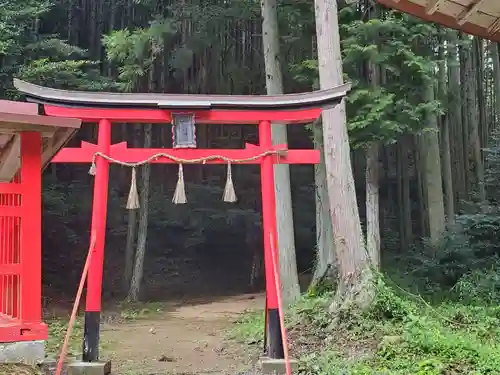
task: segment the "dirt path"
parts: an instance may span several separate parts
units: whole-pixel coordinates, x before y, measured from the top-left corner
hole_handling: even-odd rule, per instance
[[[106,343],[106,356],[113,361],[113,374],[126,375],[154,375],[173,374],[192,375],[213,374],[236,375],[250,368],[257,359],[259,353],[235,343],[228,342],[225,335],[232,322],[246,311],[264,307],[264,297],[260,295],[245,295],[208,303],[198,302],[169,307],[166,312],[150,320],[141,320],[130,323],[105,324],[101,335]]]

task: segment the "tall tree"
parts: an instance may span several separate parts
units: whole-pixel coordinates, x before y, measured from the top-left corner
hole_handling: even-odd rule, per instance
[[[454,187],[455,203],[466,197],[466,174],[462,140],[461,139],[463,133],[464,121],[462,114],[462,105],[461,70],[458,53],[459,47],[459,40],[458,33],[453,30],[448,32],[447,45],[447,64],[449,80],[448,101],[449,110],[448,112],[450,137],[451,141],[450,147],[451,157],[453,161],[453,183]]]
[[[441,135],[442,160],[441,160],[443,172],[443,185],[445,193],[445,205],[447,224],[454,224],[455,209],[455,204],[453,184],[450,138],[450,131],[449,127],[450,121],[450,115],[441,117],[440,129]],[[448,111],[450,111],[447,90],[448,86],[447,81],[446,58],[445,53],[445,44],[441,41],[439,48],[439,65],[438,88],[438,99],[444,102]],[[441,32],[441,36],[445,35]],[[457,48],[453,46],[452,48]]]
[[[276,213],[278,237],[279,258],[283,296],[284,303],[289,303],[295,300],[300,294],[300,288],[298,279],[295,246],[293,216],[289,165],[274,165],[276,205]],[[261,0],[263,45],[266,75],[266,86],[268,95],[283,94],[283,79],[280,55],[277,4],[277,0]],[[287,144],[287,127],[283,125],[272,125],[273,144]]]
[[[471,126],[470,133],[470,139],[472,151],[472,158],[474,162],[474,173],[476,185],[476,191],[480,200],[484,201],[486,197],[484,181],[484,170],[482,153],[481,148],[481,130],[486,124],[483,106],[484,101],[483,94],[483,71],[482,67],[483,53],[483,44],[480,38],[474,37],[470,59],[470,69],[471,73],[470,82],[470,91],[469,91],[471,107],[469,109],[469,115],[474,116],[470,121]]]
[[[120,65],[120,78],[122,82],[122,88],[126,91],[130,91],[136,87],[145,86],[149,92],[154,92],[156,88],[155,82],[155,68],[158,58],[162,56],[166,36],[172,33],[172,26],[169,20],[156,19],[148,28],[133,30],[126,29],[112,32],[103,39],[107,50],[108,59]],[[142,166],[139,219],[137,237],[137,246],[135,252],[128,248],[126,256],[130,257],[135,253],[132,275],[126,273],[126,277],[131,279],[128,294],[128,299],[135,302],[139,299],[143,275],[146,250],[148,222],[148,207],[150,176],[150,165]],[[144,147],[149,148],[152,144],[152,125],[147,123],[144,133]],[[135,225],[135,215],[129,215],[129,233],[128,246],[133,242],[133,233],[130,233],[130,226]],[[130,272],[131,263],[129,258],[126,272]]]
[[[130,289],[127,297],[129,301],[138,301],[140,298],[141,285],[144,272],[144,265],[147,242],[149,203],[150,170],[151,166],[147,164],[142,167],[141,180],[140,202],[138,231],[137,236],[137,247],[135,253],[135,258],[134,267],[131,280],[130,281]],[[145,126],[144,137],[144,148],[149,148],[152,144],[152,124],[148,124]]]
[[[125,264],[122,288],[125,293],[129,293],[132,277],[133,277],[135,260],[138,223],[137,217],[139,209],[135,208],[130,208],[128,211],[128,215],[127,232],[125,246]],[[142,125],[135,125],[135,131],[133,143],[133,147],[140,147],[140,143],[142,132]],[[130,124],[125,124],[126,126]]]
[[[380,144],[378,139],[369,143],[366,149],[366,166],[365,173],[366,195],[366,247],[373,266],[379,267],[380,263],[380,212],[379,199],[380,195],[379,182],[379,160]],[[373,61],[369,61],[367,65],[368,76],[368,80],[374,92],[378,89],[381,80],[380,78],[381,72],[379,66]],[[370,18],[377,18],[377,8],[374,12],[370,12]],[[379,40],[374,40],[375,45],[379,44]]]
[[[496,108],[495,115],[495,121],[498,123],[500,110],[498,109],[500,106],[500,51],[498,43],[492,42],[490,45],[491,52],[491,56],[493,68],[493,77],[494,91],[496,102],[494,103]]]
[[[439,137],[439,131],[436,114],[429,112],[427,115],[427,126],[429,130],[425,132],[421,135],[419,140],[420,152],[423,162],[421,167],[423,170],[424,191],[425,203],[430,241],[433,245],[437,245],[441,239],[445,229],[445,217],[442,176],[440,156]],[[426,102],[434,102],[434,85],[432,79],[428,79],[425,88],[425,98]]]
[[[366,168],[365,172],[366,194],[366,232],[367,240],[366,247],[373,266],[378,267],[380,264],[380,241],[379,198],[379,153],[380,145],[378,141],[372,141],[368,146],[366,150]],[[379,75],[378,66],[372,63],[369,63],[370,84],[375,88],[379,85]]]
[[[333,237],[333,231],[330,213],[330,208],[328,195],[327,180],[324,147],[322,121],[316,121],[313,125],[313,136],[315,148],[319,150],[321,154],[320,163],[315,166],[315,196],[316,218],[316,259],[312,283],[313,286],[325,278],[333,276],[336,266],[336,256]]]
[[[335,301],[332,305],[332,309],[354,303],[363,308],[367,307],[371,303],[373,288],[371,284],[370,260],[365,247],[357,204],[351,161],[350,150],[346,121],[345,103],[343,102],[335,107],[324,111],[322,115],[328,192],[335,245],[338,259],[340,282]],[[318,63],[320,82],[320,87],[324,89],[331,88],[343,84],[342,58],[341,54],[337,4],[337,0],[315,0],[316,27],[318,50]]]

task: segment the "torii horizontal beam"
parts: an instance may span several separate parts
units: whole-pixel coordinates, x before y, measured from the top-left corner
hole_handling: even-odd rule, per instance
[[[320,154],[319,150],[288,150],[286,145],[276,145],[269,149],[256,145],[246,143],[244,149],[175,149],[151,148],[147,149],[135,148],[129,148],[126,142],[121,142],[110,146],[110,151],[106,155],[111,158],[128,163],[136,163],[150,158],[159,154],[167,154],[179,159],[192,160],[212,157],[215,155],[224,157],[203,162],[182,162],[186,164],[228,164],[223,158],[235,160],[255,158],[255,160],[239,162],[233,162],[233,164],[260,164],[262,160],[259,156],[266,152],[272,151],[276,151],[277,154],[272,155],[273,164],[318,164],[320,161]],[[82,142],[80,148],[64,148],[53,158],[52,163],[92,163],[95,154],[101,150],[98,145],[86,142]],[[160,157],[150,162],[156,164],[175,164],[178,162],[167,157]]]
[[[257,125],[264,119],[274,123],[291,124],[301,124],[315,121],[321,114],[322,108],[313,108],[289,110],[223,110],[219,109],[215,110],[196,110],[188,111],[184,110],[150,109],[139,109],[125,108],[121,109],[109,108],[72,108],[48,105],[44,105],[44,111],[46,115],[56,117],[73,117],[81,119],[84,122],[96,123],[103,119],[107,119],[115,123],[160,123],[167,124],[172,122],[172,114],[185,113],[194,114],[196,124],[214,124]]]

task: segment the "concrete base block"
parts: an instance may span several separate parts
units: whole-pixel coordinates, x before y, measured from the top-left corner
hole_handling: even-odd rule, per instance
[[[68,365],[68,375],[111,375],[111,362],[74,362]]]
[[[47,358],[38,366],[41,370],[43,375],[55,375],[57,367],[57,360],[52,358]],[[68,367],[70,363],[75,362],[75,358],[67,358],[64,363],[63,366],[61,375],[68,375]]]
[[[274,359],[263,357],[260,358],[262,373],[265,375],[286,375],[286,364],[284,359]],[[292,374],[297,374],[298,370],[298,361],[294,359],[290,359]]]
[[[28,341],[24,342],[0,343],[0,363],[19,363],[31,365],[35,365],[41,363],[45,357],[45,341]]]

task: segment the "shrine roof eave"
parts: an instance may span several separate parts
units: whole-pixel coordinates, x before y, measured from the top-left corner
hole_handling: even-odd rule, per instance
[[[324,107],[337,104],[345,97],[351,88],[349,83],[331,89],[295,94],[273,95],[227,95],[181,94],[131,93],[92,92],[53,89],[36,85],[14,78],[14,87],[25,95],[27,101],[42,104],[68,107],[95,108],[128,108],[188,110],[230,109],[251,110],[277,110],[298,109],[316,107]]]
[[[42,168],[46,166],[52,158],[67,142],[77,131],[81,125],[81,120],[73,118],[54,118],[38,114],[38,105],[31,103],[27,103],[3,100],[0,100],[0,182],[8,182],[13,178],[20,166],[20,133],[28,131],[37,132],[41,134],[42,140],[42,148],[41,152],[42,164]]]
[[[380,4],[393,9],[409,14],[427,21],[434,22],[453,29],[494,41],[500,42],[500,1],[496,0],[375,0]]]

